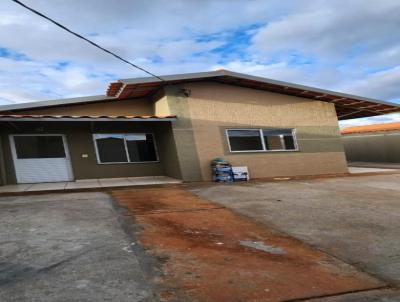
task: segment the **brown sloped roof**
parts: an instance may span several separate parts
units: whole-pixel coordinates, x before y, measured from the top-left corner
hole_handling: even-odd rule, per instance
[[[181,74],[162,76],[162,81],[158,78],[152,77],[125,79],[114,82],[109,85],[106,96],[102,95],[78,98],[53,100],[0,106],[0,112],[11,114],[25,109],[61,106],[66,106],[74,104],[78,104],[102,102],[111,102],[125,99],[151,96],[164,86],[192,82],[211,81],[255,89],[268,91],[326,102],[334,104],[337,114],[339,120],[373,116],[397,112],[400,112],[400,105],[388,102],[342,93],[336,92],[280,81],[233,72],[225,70],[219,70],[208,72]]]
[[[154,116],[156,115],[148,116],[137,116],[139,115],[132,116],[110,115],[92,116],[94,115],[31,115],[0,115],[0,121],[173,121],[178,118],[175,116]]]
[[[348,134],[359,133],[376,132],[387,131],[391,131],[400,130],[400,122],[393,122],[395,123],[391,123],[377,124],[360,126],[350,127],[345,128],[341,130],[341,133],[345,135]]]
[[[121,99],[139,97],[144,97],[154,93],[163,86],[168,85],[192,82],[209,81],[213,81],[227,84],[268,91],[326,102],[333,103],[335,107],[339,120],[366,117],[386,114],[389,113],[400,112],[400,105],[388,102],[363,97],[311,87],[280,81],[233,72],[226,70],[216,70],[218,71],[161,76],[162,80],[152,77],[126,79],[111,83],[108,88],[106,96]]]

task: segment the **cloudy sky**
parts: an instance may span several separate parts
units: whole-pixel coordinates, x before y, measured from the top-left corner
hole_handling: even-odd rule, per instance
[[[396,102],[400,101],[400,1],[396,0],[285,0],[236,0],[52,0],[21,0],[29,5],[105,47],[159,75],[213,70],[222,68],[244,73]],[[103,94],[109,81],[145,75],[58,28],[9,0],[1,0],[0,5],[0,105],[40,100]],[[353,120],[342,125],[400,120],[400,113],[376,118]]]

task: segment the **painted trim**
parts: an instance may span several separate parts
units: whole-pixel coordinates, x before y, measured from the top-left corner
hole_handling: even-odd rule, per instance
[[[124,164],[139,164],[154,163],[158,163],[160,162],[159,158],[159,154],[156,141],[155,139],[155,135],[152,133],[146,133],[140,132],[142,133],[94,133],[92,134],[92,138],[95,150],[97,164],[102,165]],[[126,162],[107,162],[105,163],[100,161],[100,158],[97,145],[95,135],[98,134],[120,135],[144,134],[146,135],[148,134],[152,136],[153,138],[155,152],[157,159],[156,161],[144,161],[134,162],[130,161],[130,158],[127,146],[125,136],[124,139],[124,145],[126,154],[128,161]]]
[[[295,149],[278,149],[270,150],[266,148],[266,146],[264,136],[262,132],[265,129],[278,129],[276,128],[226,128],[225,130],[225,134],[227,141],[230,154],[231,153],[259,153],[280,152],[296,152],[300,151],[298,145],[296,133],[296,129],[294,128],[281,128],[284,129],[289,129],[292,131],[292,135],[294,142]],[[259,132],[263,149],[264,150],[241,150],[233,151],[231,147],[228,132],[230,130],[259,130]],[[283,139],[283,135],[279,135],[282,143],[284,142]]]

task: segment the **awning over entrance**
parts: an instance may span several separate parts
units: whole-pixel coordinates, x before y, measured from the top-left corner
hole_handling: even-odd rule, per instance
[[[150,121],[173,121],[177,120],[177,116],[122,116],[101,115],[103,116],[82,115],[78,116],[74,115],[0,115],[0,121],[139,121],[143,122]]]

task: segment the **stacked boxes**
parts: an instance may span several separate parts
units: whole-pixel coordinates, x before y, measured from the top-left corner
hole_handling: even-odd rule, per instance
[[[215,158],[211,163],[212,170],[213,176],[213,181],[218,182],[233,182],[234,178],[233,175],[232,166],[227,162],[221,158]]]

